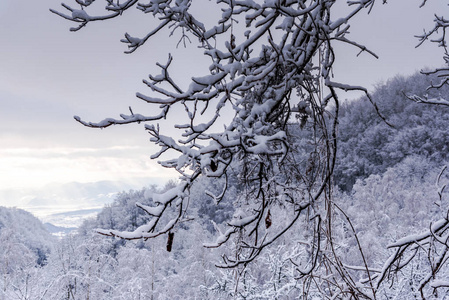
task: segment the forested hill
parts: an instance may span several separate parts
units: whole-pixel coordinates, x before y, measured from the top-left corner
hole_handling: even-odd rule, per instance
[[[233,256],[236,252],[232,245],[214,249],[203,248],[203,243],[215,240],[219,231],[234,217],[240,187],[235,179],[229,181],[227,196],[217,205],[204,192],[209,191],[219,195],[223,185],[222,179],[200,177],[190,191],[191,202],[186,220],[173,230],[171,240],[165,235],[155,239],[132,241],[106,237],[95,232],[96,228],[133,231],[151,218],[134,204],[154,205],[153,195],[163,193],[173,187],[176,182],[170,182],[164,187],[151,186],[135,191],[122,192],[93,219],[86,220],[77,232],[55,241],[44,230],[41,222],[22,210],[0,208],[0,299],[295,299],[304,293],[303,285],[298,282],[299,268],[306,266],[313,253],[310,246],[315,244],[297,224],[270,247],[263,251],[257,259],[243,268],[239,278],[233,269],[219,269],[214,266],[224,255]],[[338,159],[335,172],[335,182],[344,192],[334,191],[334,201],[345,215],[337,215],[333,223],[333,236],[338,242],[337,252],[339,259],[347,265],[354,278],[365,280],[365,273],[357,273],[365,263],[377,274],[392,253],[388,245],[408,235],[421,232],[436,220],[446,216],[440,208],[448,206],[447,199],[439,203],[435,180],[444,164],[448,164],[449,132],[449,107],[418,104],[408,99],[404,94],[421,94],[430,84],[431,79],[418,74],[407,78],[397,77],[376,88],[372,96],[382,115],[392,127],[382,120],[368,100],[363,98],[342,104],[339,124]],[[422,255],[404,268],[393,284],[384,284],[377,289],[381,299],[415,299],[418,295],[416,288],[429,270],[427,255]],[[284,221],[272,210],[271,229],[279,229]],[[429,95],[449,97],[448,88],[437,91],[429,91]],[[449,278],[449,269],[446,261],[439,278]],[[449,182],[449,177],[446,172],[440,177],[443,183]],[[298,150],[298,158],[304,160],[302,152]],[[364,258],[360,256],[359,247],[363,248]],[[352,221],[349,225],[346,216]]]
[[[379,117],[374,108],[366,97],[345,103],[341,109],[339,124],[339,143],[337,164],[334,174],[335,182],[343,191],[350,191],[357,179],[363,179],[372,174],[380,174],[411,156],[427,160],[436,167],[440,166],[449,156],[449,107],[416,103],[405,96],[407,95],[422,95],[426,93],[432,97],[438,97],[449,98],[449,90],[447,86],[438,90],[433,89],[425,90],[433,83],[439,82],[437,78],[427,77],[419,73],[407,78],[398,76],[377,87],[372,94],[372,99],[377,105],[381,114],[392,127],[391,127]]]
[[[5,267],[2,271],[9,272],[8,268],[22,268],[22,264],[39,265],[45,265],[52,246],[56,239],[47,231],[41,221],[30,213],[24,210],[15,208],[0,207],[0,265]]]

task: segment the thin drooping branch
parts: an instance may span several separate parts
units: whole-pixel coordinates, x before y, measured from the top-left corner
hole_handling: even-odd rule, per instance
[[[416,47],[420,47],[424,43],[428,41],[435,44],[439,47],[443,49],[443,53],[444,67],[428,71],[421,71],[421,73],[428,76],[430,75],[434,75],[441,80],[437,83],[432,83],[427,89],[439,89],[449,83],[449,51],[447,41],[447,30],[449,27],[449,20],[444,17],[435,14],[434,25],[430,30],[424,30],[423,34],[415,36],[418,38],[419,42]],[[416,95],[409,95],[408,98],[419,103],[431,104],[449,106],[448,99],[438,98],[428,98],[428,96],[421,97]],[[420,7],[422,7],[426,4],[427,0],[424,0]]]
[[[167,63],[157,63],[160,74],[150,76],[142,82],[149,88],[149,93],[137,93],[136,97],[150,106],[151,115],[123,114],[118,119],[108,118],[98,122],[87,122],[76,116],[77,121],[88,127],[101,128],[132,123],[144,123],[151,140],[160,149],[151,158],[160,160],[161,167],[173,169],[179,173],[181,182],[178,186],[160,195],[154,194],[152,205],[137,205],[149,215],[149,222],[132,232],[98,229],[101,234],[128,239],[152,238],[174,231],[183,219],[190,197],[190,190],[199,177],[222,178],[226,182],[219,194],[207,193],[217,203],[228,196],[229,179],[237,183],[239,191],[234,200],[235,213],[225,224],[215,225],[218,235],[214,242],[205,244],[206,247],[219,247],[236,240],[237,255],[232,257],[224,256],[223,268],[245,266],[256,259],[262,251],[299,226],[305,232],[310,231],[315,251],[307,276],[312,279],[320,267],[328,266],[340,274],[343,284],[333,282],[333,293],[348,293],[365,296],[366,292],[357,286],[334,252],[327,249],[332,248],[332,176],[336,160],[339,102],[336,89],[347,91],[366,89],[336,82],[333,78],[333,67],[336,57],[333,48],[337,42],[378,57],[364,46],[348,38],[349,24],[353,17],[363,11],[372,9],[375,0],[350,1],[351,11],[343,15],[334,9],[335,1],[320,0],[300,1],[240,1],[220,0],[209,8],[220,10],[221,18],[208,28],[192,11],[193,0],[150,0],[145,4],[130,0],[123,2],[107,0],[105,16],[93,17],[89,15],[90,6],[82,6],[78,11],[64,4],[71,15],[52,10],[56,14],[70,21],[81,24],[76,30],[83,28],[87,23],[118,17],[133,6],[159,21],[157,25],[140,38],[126,32],[123,42],[128,46],[126,53],[132,53],[168,29],[181,32],[181,41],[194,40],[210,61],[208,73],[191,78],[190,84],[186,88],[170,75],[177,70],[169,53]],[[174,119],[173,127],[181,131],[182,138],[177,140],[163,133],[156,121]],[[300,141],[308,154],[306,159],[299,159],[297,150]],[[319,262],[319,257],[326,257],[326,263]],[[295,114],[300,123],[295,123]],[[170,154],[170,159],[161,159]]]

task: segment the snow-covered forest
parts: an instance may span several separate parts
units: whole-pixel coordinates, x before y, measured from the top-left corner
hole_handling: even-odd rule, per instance
[[[198,200],[191,203],[191,221],[183,223],[175,229],[170,252],[165,236],[154,239],[132,241],[99,235],[95,230],[99,228],[131,232],[148,221],[148,215],[134,204],[153,205],[153,194],[170,190],[177,182],[170,182],[164,187],[148,186],[136,191],[123,191],[93,219],[87,219],[76,232],[59,239],[47,233],[38,219],[19,209],[0,208],[0,221],[1,299],[296,299],[307,293],[307,299],[322,299],[322,287],[311,283],[314,279],[303,276],[302,271],[310,266],[315,244],[310,242],[310,237],[297,226],[286,233],[270,247],[264,250],[254,262],[239,268],[217,268],[224,254],[235,255],[237,239],[218,249],[203,248],[203,243],[213,241],[218,228],[222,228],[235,211],[234,204],[242,188],[232,182],[224,199],[217,205],[203,192],[219,190],[221,185],[214,179],[202,178],[192,188],[190,195]],[[379,85],[372,95],[387,122],[395,127],[390,127],[379,117],[373,107],[365,105],[367,100],[363,98],[345,103],[341,109],[339,142],[341,150],[337,161],[334,192],[335,200],[343,212],[335,210],[333,233],[340,262],[358,285],[366,284],[367,277],[364,265],[366,263],[373,278],[379,276],[385,263],[396,251],[390,246],[411,234],[420,234],[446,216],[442,214],[442,207],[447,207],[448,195],[440,187],[449,182],[449,172],[439,173],[448,162],[449,132],[447,128],[448,108],[419,104],[405,97],[403,91],[420,92],[430,84],[430,78],[417,74],[408,78],[397,77]],[[380,285],[376,293],[378,299],[413,299],[421,296],[418,288],[437,262],[430,251],[440,255],[443,247],[434,241],[414,249],[417,253],[406,266]],[[449,273],[447,262],[443,261],[435,278],[431,278],[424,291],[427,298],[443,299],[449,295],[448,283]],[[284,220],[273,211],[271,221],[273,227],[281,227]],[[449,95],[447,88],[437,91],[440,96]],[[297,159],[308,159],[299,152]],[[298,123],[292,123],[292,127],[299,127]],[[410,258],[413,253],[409,253],[404,259]],[[363,258],[358,247],[363,248]],[[302,130],[295,132],[300,137]]]
[[[176,39],[180,47],[192,44],[201,58],[189,74],[180,71],[177,58],[188,53],[167,48],[165,61],[157,63],[143,83],[145,91],[135,93],[141,104],[116,118],[102,116],[100,121],[87,120],[82,116],[74,116],[75,121],[86,127],[100,129],[139,123],[147,134],[159,167],[178,174],[178,178],[161,187],[151,183],[139,190],[122,192],[94,218],[86,220],[76,232],[59,239],[53,238],[32,215],[17,209],[1,209],[1,299],[400,299],[443,299],[449,297],[449,211],[446,185],[449,181],[448,159],[449,59],[446,37],[449,22],[437,12],[432,25],[417,36],[417,47],[430,44],[441,48],[444,67],[436,69],[427,69],[407,78],[398,76],[380,84],[372,91],[342,79],[337,63],[348,50],[378,59],[376,52],[352,37],[350,28],[356,18],[368,15],[384,1],[284,0],[245,1],[223,0],[204,2],[192,0],[157,0],[141,3],[135,0],[77,0],[49,10],[53,15],[70,23],[72,32],[88,30],[98,22],[116,22],[132,8],[137,8],[151,20],[151,25],[122,37],[128,55],[137,52],[164,34]],[[344,100],[348,92],[362,96],[356,100]],[[196,60],[192,50],[188,59]]]

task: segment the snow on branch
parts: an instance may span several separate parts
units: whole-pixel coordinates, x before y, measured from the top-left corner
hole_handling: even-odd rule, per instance
[[[135,204],[152,217],[148,223],[137,228],[131,232],[106,229],[98,229],[96,230],[99,234],[116,237],[129,240],[154,238],[167,233],[174,228],[174,227],[181,219],[184,212],[183,207],[184,200],[188,197],[188,190],[189,186],[186,182],[182,182],[178,185],[161,194],[153,193],[153,202],[157,205],[153,207],[140,204]],[[158,229],[158,224],[164,212],[172,205],[176,213],[174,218],[167,222],[164,227]]]
[[[342,278],[343,285],[331,287],[333,293],[349,290],[355,295],[366,295],[364,287],[358,287],[333,252],[322,252],[333,247],[332,235],[327,233],[333,217],[332,177],[337,151],[337,130],[340,102],[335,89],[367,91],[364,88],[334,81],[333,66],[337,58],[333,47],[337,42],[376,55],[364,46],[348,38],[351,19],[360,12],[372,9],[375,0],[349,1],[352,10],[346,13],[334,8],[335,0],[287,1],[239,1],[217,0],[215,5],[206,1],[184,0],[150,0],[140,4],[135,0],[106,0],[105,16],[95,17],[90,14],[91,8],[86,1],[78,0],[79,10],[63,4],[69,15],[53,10],[55,14],[79,25],[77,31],[90,22],[118,17],[134,6],[159,23],[141,37],[127,32],[121,41],[127,45],[127,53],[132,53],[168,29],[182,33],[180,42],[191,40],[209,60],[209,67],[202,75],[182,74],[184,78],[190,78],[189,84],[179,83],[171,73],[179,72],[170,53],[165,63],[157,63],[158,72],[143,80],[148,92],[135,94],[152,112],[149,116],[132,112],[97,122],[86,122],[76,115],[75,120],[87,127],[99,128],[134,123],[143,123],[152,143],[160,148],[151,158],[159,160],[160,166],[178,171],[181,182],[177,187],[153,198],[154,205],[137,205],[148,214],[149,222],[131,232],[98,229],[98,233],[128,239],[151,238],[174,232],[187,213],[188,204],[197,200],[190,197],[190,191],[200,176],[211,179],[224,178],[226,183],[218,195],[206,192],[217,203],[225,199],[231,200],[237,213],[218,228],[215,241],[204,245],[208,247],[219,247],[226,244],[235,248],[235,256],[224,256],[222,268],[244,266],[256,259],[263,250],[294,229],[308,236],[312,247],[311,268],[303,269],[301,276],[314,280],[324,274],[319,269],[319,258],[324,256]],[[218,19],[211,23],[207,16],[194,15],[192,5],[204,5],[204,11],[217,9]],[[172,126],[180,132],[180,138],[163,134],[157,120],[170,120]],[[377,107],[367,93],[368,98],[377,111]]]
[[[427,96],[421,97],[417,95],[406,95],[407,98],[418,103],[430,104],[437,105],[449,106],[449,101],[440,97],[438,98],[428,98]]]
[[[426,288],[428,285],[433,291],[434,295],[437,288],[447,287],[445,279],[439,279],[438,275],[443,276],[447,270],[447,262],[449,259],[449,208],[438,205],[445,217],[437,221],[430,224],[428,229],[420,233],[411,235],[404,237],[389,245],[388,248],[394,249],[394,253],[385,261],[382,270],[377,278],[377,289],[385,281],[393,276],[413,262],[418,265],[420,265],[421,254],[427,258],[422,267],[420,275],[421,279],[417,289],[420,293],[422,298],[426,298],[426,293],[430,292]],[[437,191],[441,201],[442,195],[442,188],[438,186],[442,175],[446,168],[443,168],[437,179]]]
[[[435,14],[434,24],[433,28],[427,30],[423,29],[423,34],[415,36],[419,41],[416,47],[420,47],[424,43],[428,41],[435,44],[443,49],[443,58],[445,67],[441,68],[437,68],[433,70],[429,71],[422,71],[420,72],[426,75],[435,75],[440,79],[439,83],[431,85],[428,89],[438,89],[448,84],[449,82],[449,54],[447,41],[447,37],[449,24],[449,20],[443,16]],[[445,99],[421,97],[414,95],[408,96],[408,98],[419,103],[425,103],[430,104],[443,105],[447,106],[449,102]],[[422,7],[426,4],[427,0],[424,0],[420,7]]]
[[[78,27],[74,27],[70,28],[70,31],[77,31],[86,26],[88,22],[104,20],[111,19],[116,17],[120,15],[120,12],[117,12],[110,14],[102,16],[91,16],[83,9],[75,9],[63,3],[61,5],[66,9],[72,13],[69,15],[60,12],[53,9],[50,9],[50,13],[51,12],[64,18],[65,19],[75,22],[81,23]],[[83,5],[81,6],[85,6],[87,5]]]

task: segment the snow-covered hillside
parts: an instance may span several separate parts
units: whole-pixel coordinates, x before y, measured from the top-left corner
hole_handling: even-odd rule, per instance
[[[25,292],[29,299],[79,299],[221,299],[297,299],[308,288],[308,295],[321,295],[314,287],[298,284],[305,268],[311,266],[317,246],[308,235],[295,225],[254,261],[241,269],[220,269],[215,267],[224,255],[237,255],[233,243],[215,250],[202,247],[203,243],[214,242],[222,235],[227,222],[235,216],[241,187],[232,181],[227,194],[218,205],[204,191],[218,193],[222,185],[215,179],[202,178],[192,187],[189,214],[169,239],[164,235],[155,239],[131,241],[98,235],[97,228],[132,232],[149,221],[151,217],[136,206],[137,201],[143,206],[157,205],[153,196],[174,186],[176,182],[170,182],[163,187],[149,186],[103,196],[101,192],[118,186],[103,183],[84,187],[75,183],[65,190],[66,199],[80,195],[78,210],[53,212],[44,218],[58,220],[58,224],[80,224],[78,230],[58,240],[45,231],[41,222],[22,210],[0,208],[0,258],[14,266],[7,270],[2,269],[0,300]],[[391,282],[379,284],[377,294],[383,299],[413,299],[421,294],[416,288],[435,267],[435,261],[429,260],[432,253],[445,253],[444,247],[428,233],[430,224],[434,229],[448,217],[442,213],[448,208],[449,194],[442,187],[449,182],[449,171],[441,172],[443,165],[449,165],[447,153],[449,143],[448,112],[446,108],[420,105],[404,97],[404,90],[419,90],[429,82],[419,82],[422,77],[413,76],[409,78],[397,77],[378,87],[373,97],[385,119],[394,126],[387,126],[374,111],[362,104],[366,99],[355,100],[342,107],[339,132],[340,153],[336,168],[334,202],[338,204],[331,233],[338,242],[333,249],[352,277],[357,279],[359,284],[366,282],[366,268],[375,282],[389,265],[385,263],[394,260],[394,243],[427,237],[430,242],[410,250],[411,263],[407,265],[393,265],[403,269],[393,277]],[[439,272],[431,284],[443,284],[436,294],[432,292],[432,285],[424,290],[433,299],[444,299],[449,296],[449,290],[443,287],[449,275],[449,267],[446,259],[438,268]],[[270,226],[277,228],[283,225],[282,210],[271,212]],[[325,265],[327,248],[316,261]],[[35,200],[27,202],[45,206],[53,202]],[[16,255],[18,250],[28,254],[24,257]],[[107,202],[103,208],[92,207]],[[298,151],[297,160],[304,159]],[[87,214],[92,217],[82,221]],[[449,93],[443,88],[440,93]],[[333,275],[327,274],[330,281]]]

